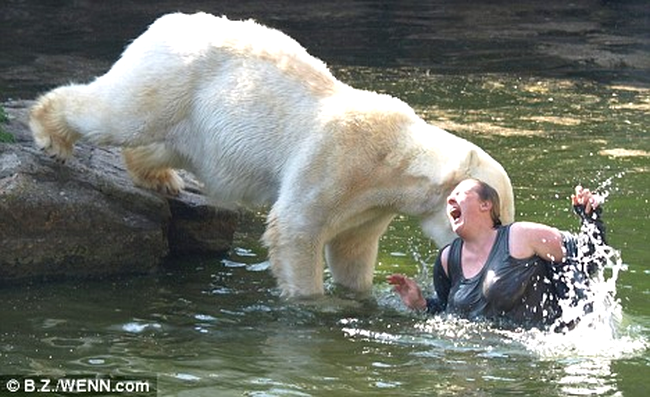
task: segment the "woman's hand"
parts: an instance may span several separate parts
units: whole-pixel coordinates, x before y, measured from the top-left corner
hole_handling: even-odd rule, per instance
[[[387,277],[388,283],[394,286],[394,290],[401,298],[404,304],[411,309],[416,310],[427,310],[427,303],[423,296],[420,288],[414,280],[401,274],[394,274]]]
[[[575,210],[577,214],[583,218],[590,217],[596,211],[598,207],[601,203],[600,198],[592,194],[589,189],[586,189],[579,185],[575,187],[575,194],[571,194],[571,200]]]

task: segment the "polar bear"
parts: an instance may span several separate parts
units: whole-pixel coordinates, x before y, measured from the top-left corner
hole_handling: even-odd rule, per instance
[[[190,15],[178,13],[162,16],[128,47],[109,71],[86,85],[66,85],[41,96],[30,112],[30,126],[37,145],[61,161],[69,157],[78,138],[95,144],[122,146],[127,169],[137,185],[175,194],[184,187],[174,168],[188,169],[205,184],[206,194],[221,205],[270,205],[266,230],[262,238],[267,248],[272,270],[284,297],[304,297],[323,294],[324,259],[336,283],[360,292],[371,287],[379,240],[394,216],[399,213],[421,218],[424,232],[440,246],[453,239],[446,212],[446,196],[460,180],[473,176],[494,186],[501,195],[503,223],[514,221],[514,202],[511,182],[503,167],[478,146],[423,121],[407,104],[390,96],[353,88],[337,80],[323,62],[309,55],[299,43],[277,30],[265,27],[251,20],[235,21],[202,13]]]

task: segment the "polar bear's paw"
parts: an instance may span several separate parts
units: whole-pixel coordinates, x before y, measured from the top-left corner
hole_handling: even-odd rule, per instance
[[[69,141],[59,135],[53,134],[40,134],[34,136],[37,147],[46,153],[47,155],[61,163],[65,163],[72,155],[73,149],[73,144]]]
[[[178,195],[184,187],[184,180],[170,166],[170,152],[165,149],[164,145],[153,144],[148,146],[129,148],[125,148],[122,152],[125,164],[129,174],[135,185],[141,187],[169,195]]]
[[[177,196],[184,187],[184,182],[177,172],[170,168],[153,170],[145,172],[135,173],[130,171],[129,173],[135,185],[147,189],[153,190],[163,194]]]

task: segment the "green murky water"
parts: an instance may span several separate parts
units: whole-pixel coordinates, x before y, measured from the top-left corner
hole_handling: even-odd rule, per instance
[[[424,317],[404,310],[383,279],[394,271],[413,275],[425,282],[438,249],[423,237],[414,219],[397,218],[382,241],[374,288],[368,296],[352,296],[328,282],[329,296],[308,304],[289,303],[279,298],[256,232],[239,235],[232,253],[228,258],[184,258],[153,275],[106,280],[24,284],[0,287],[0,374],[42,374],[50,376],[103,373],[156,377],[160,396],[221,396],[438,395],[493,396],[510,395],[559,396],[575,395],[646,396],[650,386],[650,304],[650,210],[650,135],[648,131],[650,89],[635,78],[614,79],[589,78],[589,73],[547,73],[523,72],[534,59],[512,73],[493,65],[499,50],[487,53],[471,42],[457,53],[474,52],[498,73],[481,72],[477,65],[452,75],[433,62],[434,68],[399,65],[427,63],[407,44],[432,39],[418,30],[428,19],[444,23],[444,9],[432,7],[422,12],[413,7],[388,13],[396,18],[363,24],[363,29],[348,20],[349,31],[358,39],[386,25],[400,28],[384,32],[389,39],[409,26],[415,31],[412,41],[393,50],[410,61],[353,63],[355,46],[323,48],[313,44],[315,52],[332,55],[335,75],[354,86],[394,94],[409,103],[427,120],[481,145],[507,168],[515,187],[518,219],[550,223],[562,229],[576,230],[578,224],[567,203],[573,186],[580,183],[609,194],[605,214],[611,245],[619,249],[624,267],[615,283],[617,303],[607,307],[598,326],[561,335],[505,331],[453,319]],[[21,82],[5,72],[12,96],[32,97],[35,89],[67,75],[62,69],[54,80]],[[294,20],[312,20],[297,13],[271,21],[287,22],[290,31],[310,30]],[[361,9],[380,2],[356,2],[348,9],[352,16]],[[346,9],[334,7],[328,17],[339,21]],[[39,72],[39,64],[26,55],[16,62],[30,64]],[[502,49],[508,57],[523,49],[516,46]],[[105,38],[98,38],[98,45],[120,46]],[[322,35],[311,37],[313,43],[325,43]],[[315,28],[322,28],[325,19],[315,18]],[[19,11],[26,6],[10,2]],[[580,14],[566,12],[572,20]]]

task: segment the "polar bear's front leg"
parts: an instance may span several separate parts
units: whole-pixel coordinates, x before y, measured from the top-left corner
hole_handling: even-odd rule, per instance
[[[311,228],[299,223],[307,218],[294,214],[289,217],[280,217],[275,207],[269,214],[267,228],[262,238],[269,251],[269,257],[271,268],[283,296],[287,298],[316,296],[324,294],[323,280],[324,266],[322,257],[323,245],[320,241],[318,228]]]
[[[394,214],[386,214],[361,225],[347,230],[341,233],[329,242],[325,247],[326,260],[335,282],[346,287],[356,291],[367,291],[372,287],[374,271],[380,238],[393,218]]]

